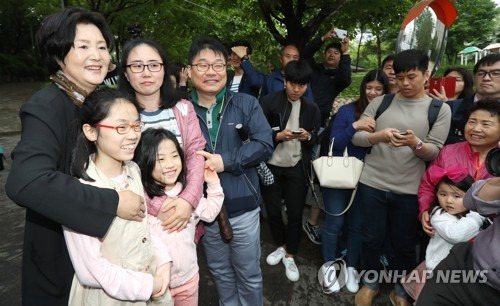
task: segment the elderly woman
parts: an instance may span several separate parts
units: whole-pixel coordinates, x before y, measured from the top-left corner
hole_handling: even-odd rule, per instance
[[[467,169],[469,175],[476,180],[486,179],[493,176],[487,172],[485,165],[485,160],[487,155],[490,150],[498,146],[500,139],[500,103],[497,99],[479,101],[471,107],[469,116],[464,129],[466,142],[461,142],[445,146],[440,152],[437,158],[433,161],[432,165],[436,165],[442,168],[446,169],[456,164],[460,164]],[[431,182],[428,170],[422,178],[418,191],[419,213],[424,231],[432,237],[434,230],[430,224],[428,209],[434,199],[435,189],[436,186]]]
[[[17,204],[26,208],[26,216],[22,281],[22,302],[26,305],[67,305],[69,293],[74,273],[63,236],[61,224],[80,233],[97,237],[105,236],[115,216],[138,221],[144,217],[144,205],[139,196],[130,191],[117,192],[109,189],[102,189],[81,183],[69,173],[75,139],[69,136],[72,124],[86,96],[101,84],[108,70],[110,58],[109,47],[113,37],[105,20],[100,14],[77,8],[69,8],[46,18],[37,34],[37,44],[53,83],[33,95],[20,111],[22,126],[21,140],[12,154],[13,164],[6,185],[6,194]]]

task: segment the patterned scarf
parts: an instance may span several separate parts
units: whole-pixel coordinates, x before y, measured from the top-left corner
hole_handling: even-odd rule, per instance
[[[88,94],[85,90],[79,87],[68,79],[60,69],[55,75],[51,75],[50,78],[58,87],[66,93],[77,107],[81,107],[85,99]]]

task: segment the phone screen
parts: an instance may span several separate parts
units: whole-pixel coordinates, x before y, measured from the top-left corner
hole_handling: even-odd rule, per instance
[[[456,79],[456,77],[434,77],[429,79],[429,93],[434,93],[434,89],[436,89],[439,93],[441,90],[441,86],[443,86],[447,97],[450,98],[454,97],[455,93]]]

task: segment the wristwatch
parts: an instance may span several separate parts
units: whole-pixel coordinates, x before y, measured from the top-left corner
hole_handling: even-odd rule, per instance
[[[423,145],[423,141],[421,140],[420,139],[414,148],[416,150],[418,150],[422,149]]]
[[[244,55],[241,59],[241,61],[245,61],[249,60],[249,59],[248,55]]]

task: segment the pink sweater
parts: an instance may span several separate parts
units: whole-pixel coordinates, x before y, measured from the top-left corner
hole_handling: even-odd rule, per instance
[[[201,198],[186,228],[181,231],[170,232],[164,231],[160,220],[155,217],[165,200],[174,200],[182,189],[182,184],[178,183],[172,190],[166,192],[166,195],[146,200],[148,208],[151,235],[160,236],[163,243],[168,249],[171,257],[173,261],[171,271],[171,275],[170,288],[174,288],[182,285],[186,283],[197,274],[199,269],[197,261],[196,245],[194,241],[196,225],[199,221],[212,222],[218,214],[224,201],[224,196],[222,188],[219,181],[207,184],[207,198]]]

